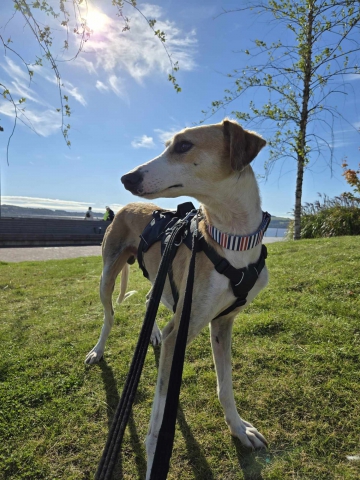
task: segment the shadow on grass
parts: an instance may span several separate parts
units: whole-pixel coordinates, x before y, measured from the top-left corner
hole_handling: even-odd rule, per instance
[[[187,422],[181,406],[178,405],[177,420],[185,442],[188,453],[189,462],[193,470],[194,478],[196,480],[214,480],[214,476],[202,451],[200,446],[194,437]],[[158,369],[159,365],[160,351],[160,347],[153,347],[156,367]]]
[[[203,453],[201,447],[196,440],[193,435],[189,426],[186,421],[185,416],[181,407],[179,405],[177,415],[177,420],[181,431],[185,441],[188,454],[189,462],[193,470],[194,478],[196,480],[214,480],[214,476],[204,454]]]
[[[187,422],[181,406],[179,406],[177,416],[178,424],[184,438],[188,454],[189,462],[192,468],[195,480],[215,480],[214,476],[199,443],[195,439]],[[245,480],[262,480],[263,478],[261,473],[268,455],[266,451],[255,452],[251,452],[243,447],[238,439],[232,439],[236,450],[240,467],[243,473]],[[112,369],[104,359],[99,364],[106,394],[108,421],[109,431],[120,399],[115,378]],[[142,444],[138,434],[132,412],[128,424],[131,448],[135,454],[135,461],[138,474],[138,478],[144,478],[146,471],[146,461]],[[114,472],[114,478],[123,478],[122,454],[120,450],[119,457]],[[160,347],[154,347],[154,354],[155,362],[157,369],[159,365]]]
[[[111,367],[107,364],[104,358],[99,364],[103,381],[105,387],[107,407],[109,433],[113,420],[120,398],[117,388],[116,380]],[[130,441],[131,447],[135,455],[135,461],[139,479],[145,477],[146,469],[146,462],[142,446],[142,442],[138,435],[132,411],[129,418],[128,427],[130,434]],[[116,478],[123,478],[122,454],[121,449],[118,456],[118,460],[115,467],[113,477]]]
[[[239,439],[232,437],[233,443],[236,449],[239,464],[244,476],[244,480],[263,480],[262,471],[269,457],[268,451],[264,450],[253,451],[248,448],[244,447],[239,440]]]
[[[189,426],[186,421],[183,411],[179,404],[177,418],[178,423],[187,447],[189,461],[192,467],[195,480],[214,480],[214,476],[204,454],[203,453],[201,447],[194,437]],[[268,451],[251,451],[243,446],[237,438],[233,438],[233,443],[236,449],[239,465],[243,473],[244,480],[263,480],[262,471],[269,457]],[[160,351],[160,347],[154,347],[155,364],[158,370],[159,365]]]
[[[107,364],[106,360],[102,359],[98,365],[101,370],[101,374],[105,389],[107,409],[108,421],[109,430],[110,429],[112,422],[113,417],[120,399],[115,378],[111,367]]]

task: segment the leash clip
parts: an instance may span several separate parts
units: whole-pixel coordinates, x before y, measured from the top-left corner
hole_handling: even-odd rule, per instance
[[[186,228],[182,234],[179,240],[177,241],[179,242],[174,241],[174,245],[177,247],[179,247],[183,242],[186,237],[187,237],[188,233],[188,229]]]

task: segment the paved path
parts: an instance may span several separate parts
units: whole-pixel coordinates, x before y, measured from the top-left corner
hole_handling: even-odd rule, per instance
[[[266,244],[273,243],[281,241],[283,241],[286,239],[283,237],[264,237],[263,239],[263,243]]]
[[[101,246],[62,246],[58,247],[29,247],[7,248],[0,248],[0,261],[9,262],[35,261],[42,260],[50,260],[57,259],[74,258],[86,256],[101,256]]]
[[[29,247],[7,248],[0,248],[0,261],[9,262],[35,261],[42,260],[62,259],[69,258],[74,258],[86,256],[101,256],[101,246],[67,246],[65,247],[62,246],[58,247]],[[263,239],[265,244],[271,243],[283,240],[282,238],[276,237],[267,237]]]

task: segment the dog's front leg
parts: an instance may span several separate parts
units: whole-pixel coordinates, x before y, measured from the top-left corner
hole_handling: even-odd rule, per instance
[[[160,357],[156,390],[153,404],[149,429],[146,440],[147,462],[147,472],[146,479],[149,480],[159,432],[162,423],[172,362],[173,358],[179,323],[182,310],[182,299],[180,299],[175,315],[162,331],[162,341]],[[198,304],[193,303],[192,312],[190,319],[187,341],[187,346],[209,322],[209,312],[211,309],[211,305],[205,305],[201,298]]]
[[[100,282],[100,297],[103,305],[104,313],[104,321],[99,339],[97,343],[87,355],[85,361],[86,364],[91,364],[99,362],[103,355],[106,341],[112,328],[114,321],[114,312],[112,302],[112,295],[115,283],[116,275],[110,275],[107,269],[104,268]]]
[[[231,356],[231,345],[232,329],[234,317],[221,317],[212,321],[210,325],[211,341],[215,366],[217,375],[217,388],[219,400],[223,407],[225,415],[225,419],[232,435],[238,438],[243,445],[252,448],[265,448],[267,444],[266,440],[253,425],[243,420],[238,413],[236,407],[233,390],[232,379]]]

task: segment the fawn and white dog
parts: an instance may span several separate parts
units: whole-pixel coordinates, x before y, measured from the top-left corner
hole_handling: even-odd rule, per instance
[[[257,230],[262,220],[262,212],[258,186],[250,164],[267,142],[253,132],[247,131],[234,121],[225,120],[218,124],[184,129],[167,142],[165,151],[159,156],[124,175],[121,180],[127,190],[140,197],[150,199],[162,197],[171,198],[184,195],[193,197],[201,202],[204,216],[198,227],[207,242],[235,268],[241,268],[258,261],[262,243],[248,250],[236,251],[225,249],[212,239],[206,229],[206,223],[211,224],[221,231],[240,236],[249,235]],[[237,411],[233,393],[231,363],[231,337],[234,318],[245,307],[238,307],[226,316],[214,318],[232,304],[235,299],[228,279],[216,271],[204,252],[197,253],[192,307],[188,336],[189,344],[206,325],[210,324],[210,336],[217,377],[217,393],[224,410],[226,422],[232,435],[236,437],[247,447],[262,448],[267,445],[265,438],[249,423],[241,418]],[[105,343],[112,327],[114,318],[112,295],[117,275],[122,272],[121,289],[118,301],[122,301],[125,297],[129,266],[136,256],[142,231],[152,218],[152,212],[159,207],[146,203],[131,203],[117,213],[113,222],[107,229],[102,246],[103,270],[100,285],[100,295],[104,310],[104,322],[98,342],[86,357],[86,364],[98,362],[104,353]],[[155,345],[162,342],[156,390],[146,444],[148,463],[147,478],[149,478],[158,435],[162,420],[175,342],[182,308],[185,285],[191,252],[185,245],[181,245],[173,263],[173,276],[180,296],[176,312],[161,333],[155,323],[150,341]],[[154,282],[161,257],[160,242],[156,242],[145,254],[144,258],[150,281]],[[265,266],[247,297],[247,305],[268,283],[268,274]],[[161,301],[172,311],[173,299],[170,285],[167,279]]]

